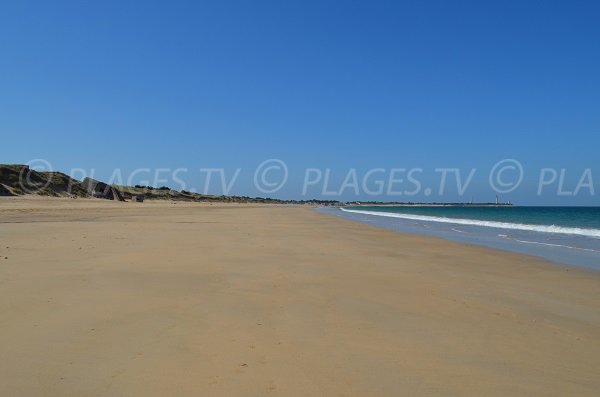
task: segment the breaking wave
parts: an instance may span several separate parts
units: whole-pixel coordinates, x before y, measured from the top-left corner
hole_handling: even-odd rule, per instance
[[[397,213],[372,211],[368,211],[340,208],[342,211],[346,212],[376,216],[396,218],[420,221],[444,223],[460,225],[469,225],[503,229],[530,231],[534,231],[544,233],[575,235],[596,238],[600,238],[600,229],[577,228],[571,227],[565,227],[553,225],[542,225],[526,224],[492,221],[469,219],[454,218],[431,216]]]

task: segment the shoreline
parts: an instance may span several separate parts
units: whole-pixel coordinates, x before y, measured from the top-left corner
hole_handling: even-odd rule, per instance
[[[387,212],[376,213],[358,208],[340,209],[321,208],[320,211],[361,223],[374,225],[398,232],[427,236],[433,236],[456,242],[476,245],[498,250],[534,256],[556,263],[591,269],[595,271],[600,271],[600,251],[597,247],[596,240],[584,235],[572,235],[566,226],[564,235],[554,227],[550,233],[544,230],[550,227],[543,225],[508,223],[472,218],[437,218],[442,215],[424,216],[418,214]],[[578,233],[587,229],[573,229]]]
[[[600,364],[600,273],[556,264],[537,258],[444,240],[439,238],[405,234],[324,215],[306,206],[178,204],[164,202],[143,204],[47,200],[10,203],[0,200],[1,225],[0,353],[4,359],[0,364],[1,393],[12,396],[117,395],[147,396],[248,395],[304,396],[309,395],[386,396],[402,394],[420,396],[595,395],[600,388],[596,370]]]
[[[518,207],[511,203],[497,203],[499,204],[491,203],[376,203],[378,204],[362,203],[362,202],[358,204],[352,203],[340,205],[340,207],[405,207]]]

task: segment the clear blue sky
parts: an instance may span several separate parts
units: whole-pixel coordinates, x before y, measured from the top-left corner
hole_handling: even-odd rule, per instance
[[[453,167],[479,170],[467,193],[469,199],[492,200],[487,174],[497,160],[517,158],[526,170],[523,186],[505,197],[524,204],[600,204],[600,2],[447,1],[379,2],[313,1],[109,2],[0,1],[0,163],[20,163],[39,158],[47,159],[55,169],[94,168],[97,178],[108,178],[117,166],[127,173],[139,167],[189,168],[185,182],[201,191],[204,183],[199,168],[243,169],[231,193],[257,195],[252,185],[252,170],[266,158],[284,159],[289,168],[289,181],[274,197],[297,197],[300,193],[306,167],[330,168],[338,187],[350,167],[362,174],[372,167],[395,168],[423,167],[423,186],[435,186],[435,168]],[[587,167],[592,169],[597,194],[535,196],[541,167],[566,168],[567,187],[571,190]],[[451,188],[442,198],[418,196],[413,200],[456,200]],[[364,199],[347,190],[342,199]],[[309,194],[319,198],[320,187]]]

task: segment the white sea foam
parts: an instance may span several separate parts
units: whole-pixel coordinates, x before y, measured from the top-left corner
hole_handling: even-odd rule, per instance
[[[594,252],[598,253],[600,251],[592,249],[586,248],[576,247],[565,245],[540,242],[522,240],[514,239],[516,241],[520,243],[527,244],[532,244],[548,246],[566,248],[571,249],[584,250],[582,251]]]
[[[596,238],[600,238],[600,229],[594,229],[567,227],[552,225],[540,225],[513,223],[493,221],[442,217],[388,212],[369,211],[340,208],[342,211],[346,212],[377,216],[432,222],[444,223],[460,225],[469,225],[505,229],[528,231],[534,231],[544,233],[548,233],[574,235]]]

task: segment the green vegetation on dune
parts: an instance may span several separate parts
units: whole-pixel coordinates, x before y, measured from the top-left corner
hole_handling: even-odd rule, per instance
[[[283,204],[304,204],[337,205],[338,201],[306,200],[301,201],[242,196],[216,196],[197,193],[184,190],[180,191],[164,186],[156,187],[138,185],[134,186],[109,185],[89,178],[79,181],[63,173],[55,171],[46,172],[33,170],[25,165],[0,165],[0,196],[12,196],[30,194],[58,197],[98,197],[100,192],[102,198],[109,198],[107,194],[102,195],[102,191],[106,191],[107,187],[116,192],[120,199],[131,200],[133,196],[142,196],[146,199],[155,200],[166,200],[196,202],[260,203]]]
[[[75,196],[82,197],[89,196],[87,192],[80,184],[80,182],[61,172],[39,172],[22,165],[0,165],[0,182],[3,186],[0,195],[11,195],[34,194],[49,196]]]

